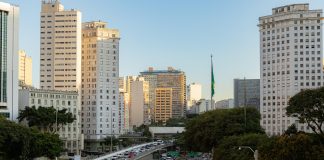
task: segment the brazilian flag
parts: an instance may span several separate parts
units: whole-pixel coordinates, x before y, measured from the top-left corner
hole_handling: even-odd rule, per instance
[[[215,93],[214,87],[215,89],[215,83],[213,70],[213,66],[212,55],[211,58],[211,97],[213,97]]]

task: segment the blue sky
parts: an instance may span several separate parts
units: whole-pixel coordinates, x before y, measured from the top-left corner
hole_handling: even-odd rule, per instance
[[[81,11],[83,22],[88,21],[99,20],[108,22],[108,27],[119,29],[121,33],[120,50],[120,75],[138,75],[140,71],[146,70],[150,66],[159,69],[166,69],[169,65],[186,72],[187,78],[187,83],[196,82],[203,84],[203,97],[208,98],[210,93],[210,54],[214,55],[214,72],[216,84],[215,99],[219,100],[233,97],[233,78],[259,78],[259,48],[258,17],[271,14],[271,9],[278,6],[296,3],[310,3],[310,9],[324,9],[324,0],[214,0],[77,0],[60,0],[67,10],[73,8]],[[33,82],[36,87],[39,83],[39,24],[40,0],[0,0],[1,1],[12,3],[20,6],[20,48],[25,50],[33,59]]]

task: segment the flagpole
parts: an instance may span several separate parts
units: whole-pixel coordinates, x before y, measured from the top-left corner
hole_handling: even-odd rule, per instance
[[[213,104],[213,83],[212,85],[213,81],[213,66],[212,57],[212,53],[211,55],[211,93],[210,94],[211,98],[210,96],[211,103],[210,101],[211,105],[211,109],[212,111],[214,107]]]

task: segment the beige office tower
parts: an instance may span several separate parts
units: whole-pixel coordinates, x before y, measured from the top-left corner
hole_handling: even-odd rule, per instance
[[[130,99],[130,91],[131,83],[136,80],[137,76],[126,76],[124,77],[120,77],[119,80],[119,90],[123,92],[124,98],[124,130],[127,132],[132,130],[132,126],[130,124],[130,104],[131,106]]]
[[[165,124],[168,119],[172,118],[173,111],[172,106],[172,102],[173,98],[172,93],[173,92],[172,88],[156,88],[155,93],[155,101],[154,116],[155,122],[159,123],[161,122]]]
[[[19,50],[18,55],[19,53],[19,84],[21,85],[32,86],[32,58],[26,55],[25,51],[23,50]]]
[[[122,114],[124,115],[120,115],[120,119],[123,119],[119,121],[122,122],[122,127],[123,133],[128,133],[130,131],[129,122],[129,104],[130,106],[129,97],[129,93],[125,92],[123,91],[125,90],[119,89],[120,96],[120,100],[124,101],[119,103],[123,106],[121,106],[119,107],[125,107],[123,108],[123,112]],[[122,110],[121,108],[119,109]]]
[[[149,104],[154,106],[150,106],[152,110],[154,110],[156,100],[155,99],[156,88],[172,88],[172,118],[177,118],[184,117],[186,113],[186,78],[185,73],[179,70],[176,70],[169,66],[167,70],[154,70],[154,69],[150,67],[148,71],[141,72],[141,76],[145,78],[145,81],[148,81],[150,89],[149,90],[149,94],[150,102]],[[155,117],[153,111],[152,113],[153,117]]]
[[[323,86],[323,70],[322,66],[323,48],[323,41],[322,36],[323,26],[321,21],[322,13],[322,9],[310,10],[308,4],[293,4],[272,9],[272,14],[265,16],[259,18],[260,48],[260,104],[261,124],[268,135],[279,135],[285,132],[286,129],[294,123],[300,131],[311,132],[311,129],[305,124],[300,124],[297,119],[286,115],[286,108],[291,97],[302,90],[316,88]]]
[[[118,122],[119,118],[119,65],[119,30],[106,28],[107,23],[98,21],[99,22],[89,22],[83,23],[82,30],[82,88],[81,93],[82,127],[82,131],[85,135],[85,150],[90,151],[102,151],[102,148],[99,142],[108,136],[119,136],[119,124]]]
[[[148,109],[149,101],[149,85],[147,81],[145,81],[143,77],[137,77],[136,80],[132,81],[130,84],[130,105],[129,109],[130,125],[131,128],[138,127],[143,124],[149,124],[150,120],[150,115],[148,115],[149,111]]]
[[[81,83],[81,12],[73,9],[69,10],[65,10],[59,0],[42,0],[40,24],[41,29],[40,38],[40,89],[46,89],[68,91],[78,91]]]

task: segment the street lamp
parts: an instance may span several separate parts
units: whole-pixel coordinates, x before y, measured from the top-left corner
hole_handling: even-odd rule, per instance
[[[250,149],[254,154],[254,159],[257,160],[258,160],[258,150],[253,150],[251,147],[247,146],[239,146],[238,150],[239,149],[240,150],[244,148],[245,149]]]
[[[55,133],[57,133],[58,123],[57,125],[58,113],[58,107],[56,107],[56,112],[55,125],[56,126]]]

